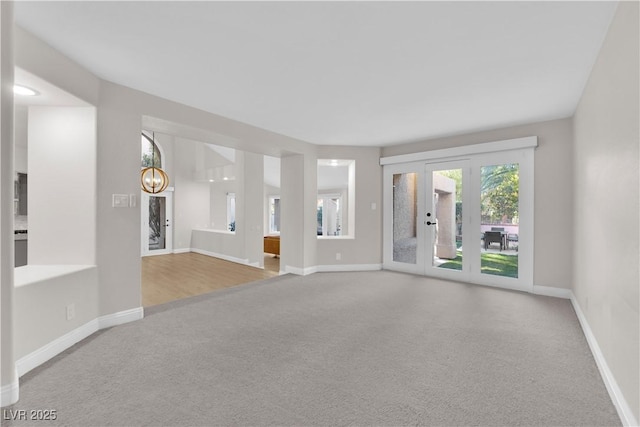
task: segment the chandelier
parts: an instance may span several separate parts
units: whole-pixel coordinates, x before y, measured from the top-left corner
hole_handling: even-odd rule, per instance
[[[152,161],[150,167],[146,167],[141,170],[141,186],[143,191],[153,194],[159,193],[165,190],[169,184],[169,179],[167,174],[160,168],[155,166],[155,156],[156,150],[155,137],[155,133],[152,133]]]

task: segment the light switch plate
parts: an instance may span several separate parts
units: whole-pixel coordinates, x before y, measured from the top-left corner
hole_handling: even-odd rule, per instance
[[[131,208],[136,207],[137,203],[137,199],[135,194],[130,194],[129,197],[129,204]]]
[[[113,194],[112,197],[112,207],[119,208],[124,208],[129,207],[129,195],[125,194]]]

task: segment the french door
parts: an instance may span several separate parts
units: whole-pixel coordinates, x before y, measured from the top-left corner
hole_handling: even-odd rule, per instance
[[[470,247],[463,247],[466,240],[464,235],[472,229],[469,222],[471,217],[468,212],[469,173],[469,160],[458,161],[426,164],[424,178],[425,183],[424,188],[425,197],[424,201],[425,211],[423,221],[425,233],[425,253],[424,262],[425,274],[429,275],[462,280],[468,280],[469,272],[469,259]]]
[[[533,151],[518,151],[475,155],[463,158],[384,165],[384,235],[383,264],[385,269],[402,271],[447,279],[528,291],[533,289]]]
[[[173,234],[172,229],[173,225],[172,208],[172,192],[165,191],[157,194],[150,194],[143,192],[141,199],[141,228],[142,256],[168,254],[173,252],[173,247],[172,240]]]

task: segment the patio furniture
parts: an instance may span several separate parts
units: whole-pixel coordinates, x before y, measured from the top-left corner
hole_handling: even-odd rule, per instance
[[[484,234],[484,248],[486,251],[489,247],[491,243],[499,243],[500,245],[500,249],[502,252],[504,245],[503,233],[499,231],[486,231]]]
[[[516,250],[518,249],[518,245],[517,245],[519,237],[518,238],[518,234],[507,234],[507,239],[506,237],[507,243],[506,248],[509,249],[509,246],[511,242],[516,243]]]

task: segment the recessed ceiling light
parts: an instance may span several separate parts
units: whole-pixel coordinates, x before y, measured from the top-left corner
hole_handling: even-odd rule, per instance
[[[209,179],[209,182],[214,182],[214,179]]]
[[[14,85],[14,94],[18,95],[27,96],[35,96],[39,95],[39,93],[33,89],[30,88],[25,86],[18,85]]]
[[[223,180],[225,180],[225,181],[229,179],[228,177],[224,177]]]

